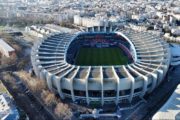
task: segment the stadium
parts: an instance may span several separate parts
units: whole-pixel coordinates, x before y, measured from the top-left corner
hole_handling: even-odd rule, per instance
[[[70,99],[74,102],[80,100],[88,104],[92,102],[97,102],[102,105],[109,103],[113,103],[118,104],[125,101],[130,102],[137,98],[141,98],[145,95],[153,91],[162,81],[167,72],[170,62],[170,57],[169,46],[159,37],[147,32],[139,32],[129,29],[119,29],[115,27],[97,26],[95,27],[90,27],[83,31],[80,31],[76,33],[57,33],[42,39],[33,45],[31,56],[32,65],[36,75],[41,79],[46,81],[49,89],[58,94],[61,99]]]

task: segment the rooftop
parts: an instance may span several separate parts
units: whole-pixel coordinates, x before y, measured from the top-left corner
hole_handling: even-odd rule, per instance
[[[164,120],[162,119],[167,119],[172,120],[180,118],[180,114],[179,116],[180,112],[180,84],[179,84],[176,89],[173,93],[169,99],[160,109],[153,117],[152,119],[155,120],[160,119]]]
[[[4,41],[5,40],[0,39],[0,47],[4,49],[5,50],[11,52],[9,51],[14,51],[14,48],[13,48]]]
[[[13,101],[11,97],[9,95],[5,94],[1,94],[0,97],[0,119],[3,120],[13,120],[11,119],[16,120],[20,119],[19,118],[19,114],[18,111],[13,103]]]

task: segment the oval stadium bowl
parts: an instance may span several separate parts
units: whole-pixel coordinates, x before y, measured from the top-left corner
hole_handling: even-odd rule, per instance
[[[88,30],[70,34],[72,33],[60,33],[49,36],[38,42],[33,47],[31,57],[33,68],[37,76],[42,79],[45,80],[50,90],[57,92],[62,99],[69,98],[73,101],[82,100],[88,104],[91,102],[98,102],[102,104],[109,103],[113,103],[118,104],[125,100],[130,102],[137,97],[142,97],[146,94],[149,93],[161,83],[168,69],[170,61],[170,57],[169,46],[159,37],[150,33],[144,32],[137,32],[130,29],[119,30],[112,27],[98,26],[86,28]]]

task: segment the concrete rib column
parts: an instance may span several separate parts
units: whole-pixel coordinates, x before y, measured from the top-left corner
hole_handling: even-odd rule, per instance
[[[139,76],[142,78],[143,78],[144,83],[143,88],[143,90],[141,96],[142,98],[147,90],[148,78],[140,73],[130,66],[128,64],[128,68],[132,70],[134,72]]]
[[[88,80],[91,69],[91,65],[88,70],[88,72],[85,79],[86,81],[86,101],[89,106],[90,100],[89,100],[88,87]]]
[[[169,68],[168,65],[164,65],[163,68],[163,79],[165,77],[167,72]],[[165,64],[166,64],[166,63],[165,62]]]
[[[110,32],[112,32],[112,26],[110,26]]]
[[[51,91],[53,91],[52,88],[52,74],[51,73],[47,73],[46,76],[47,83],[48,87]]]
[[[166,74],[169,68],[169,66],[171,62],[171,51],[169,46],[166,42],[167,46],[166,48],[167,52],[168,55],[167,58],[168,59],[166,65],[167,65],[167,69],[164,71]]]
[[[75,76],[79,70],[79,66],[76,71],[70,79],[71,89],[71,94],[73,103],[75,100],[75,98],[73,86],[73,81]]]
[[[73,86],[73,79],[71,77],[70,82],[70,88],[72,100],[74,103],[75,99]],[[74,66],[73,67],[74,69]]]
[[[56,76],[55,79],[56,86],[59,96],[60,94],[61,99],[64,99],[65,98],[62,92],[61,87],[61,80],[62,78]]]
[[[152,86],[150,91],[151,93],[154,89],[157,83],[157,74],[147,71],[143,69],[142,70],[143,72],[147,72],[146,73],[151,75],[152,77]],[[140,67],[145,67],[142,65],[137,63],[137,65],[142,66]],[[134,68],[135,66],[138,70],[138,67],[134,65]],[[150,69],[150,68],[149,67],[149,69]]]
[[[158,69],[157,71],[158,73],[158,80],[157,84],[158,86],[161,82],[163,78],[163,70]]]
[[[40,73],[43,68],[41,65],[38,65],[37,70],[37,77],[40,78]]]
[[[39,73],[40,73],[38,66],[37,68],[38,64],[34,63],[33,68],[35,73],[37,77],[39,77]],[[33,64],[33,63],[32,62],[32,64]]]
[[[96,32],[94,30],[94,27],[92,27],[92,32]]]
[[[104,86],[103,77],[103,73],[102,66],[100,66],[100,77],[102,90],[101,91],[101,104],[103,107],[104,103]]]
[[[133,98],[134,91],[135,81],[134,77],[128,72],[124,65],[123,64],[123,68],[128,77],[131,81],[131,91],[129,99],[129,102],[131,102]]]
[[[41,80],[45,80],[46,72],[45,68],[44,70],[43,68],[40,73],[40,78]]]
[[[100,30],[100,26],[98,26],[98,33]]]
[[[102,32],[106,32],[106,26],[104,26],[104,31]]]
[[[155,73],[151,74],[153,78],[152,85],[150,92],[151,92],[155,89],[157,82],[157,74],[153,74]]]
[[[143,97],[145,94],[147,90],[148,78],[149,77],[143,76],[142,77],[144,81],[143,90],[141,97]]]
[[[71,91],[72,101],[75,102],[75,98],[73,86],[73,79],[70,79],[70,87]]]
[[[58,92],[61,98],[64,99],[65,98],[63,92],[62,94],[61,85],[61,81],[65,75],[66,75],[73,69],[75,68],[73,67],[69,70],[68,70],[62,75],[58,77],[56,77],[60,79],[56,79],[56,85],[58,86],[56,86],[58,90]]]
[[[115,70],[113,66],[112,65],[112,70],[115,77],[117,81],[117,85],[116,94],[116,102],[115,100],[116,106],[119,102],[119,97],[120,83],[120,79]]]
[[[38,64],[36,61],[37,59],[38,61],[38,57],[36,57],[38,53],[38,50],[35,49],[37,49],[35,45],[33,48],[32,46],[31,55],[31,60],[34,71],[37,76],[38,74],[37,70],[38,71],[37,69],[39,68],[37,68]]]

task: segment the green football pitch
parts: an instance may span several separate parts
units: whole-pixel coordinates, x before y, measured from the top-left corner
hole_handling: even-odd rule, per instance
[[[128,62],[128,57],[124,55],[121,49],[119,48],[80,48],[80,50],[78,52],[75,60],[75,64],[78,65],[87,66],[85,65],[89,66],[88,65],[94,66],[103,65],[120,65],[127,64]]]

